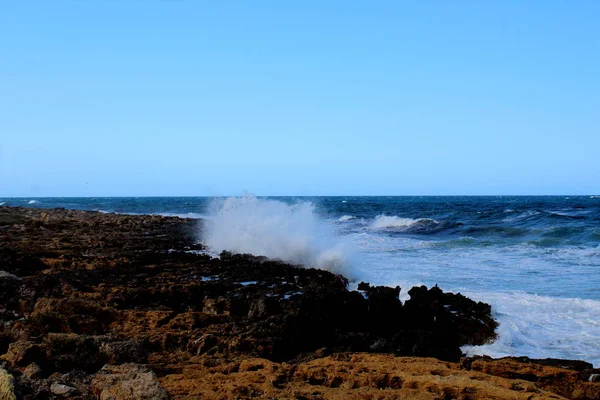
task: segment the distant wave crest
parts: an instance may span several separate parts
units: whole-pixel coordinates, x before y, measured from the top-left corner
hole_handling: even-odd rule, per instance
[[[354,219],[354,217],[349,215],[345,215],[341,217],[338,220],[338,222],[346,222],[352,219]]]
[[[438,221],[433,219],[425,218],[411,219],[413,218],[404,218],[396,216],[388,216],[383,214],[376,217],[372,223],[370,227],[377,230],[388,229],[408,228],[418,226],[425,226],[438,225],[441,223]]]

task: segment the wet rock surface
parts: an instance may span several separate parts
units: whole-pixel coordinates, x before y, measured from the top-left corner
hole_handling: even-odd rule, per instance
[[[59,209],[51,210],[0,207],[0,365],[12,379],[16,398],[32,399],[244,398],[257,396],[299,398],[348,397],[354,389],[363,394],[385,390],[384,398],[419,394],[423,398],[483,398],[486,388],[470,395],[458,381],[476,373],[502,380],[519,380],[523,390],[509,390],[542,396],[547,389],[565,397],[592,398],[599,384],[588,380],[596,371],[586,364],[525,360],[496,364],[490,359],[466,359],[460,365],[460,345],[481,344],[493,339],[496,326],[489,305],[473,301],[459,294],[445,293],[438,288],[415,287],[409,290],[410,299],[403,303],[399,299],[400,288],[374,287],[362,282],[357,291],[348,291],[346,278],[318,269],[300,268],[261,257],[224,253],[217,259],[202,253],[203,247],[197,240],[202,221],[169,217],[117,215]],[[430,391],[422,384],[409,384],[402,373],[390,373],[408,366],[398,356],[434,357],[438,359],[418,359],[421,366],[447,362],[458,380],[450,385],[462,389],[448,396],[443,381]],[[352,361],[369,363],[362,380],[354,377]],[[353,355],[354,352],[385,353],[381,355]],[[558,387],[568,380],[569,390]],[[565,371],[563,375],[547,372],[551,370]],[[537,374],[538,379],[522,379]],[[506,372],[516,368],[515,376]],[[529,364],[542,368],[533,371]]]

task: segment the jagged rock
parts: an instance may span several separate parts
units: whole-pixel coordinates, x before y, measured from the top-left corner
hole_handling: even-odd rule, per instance
[[[68,397],[73,395],[77,392],[76,388],[59,383],[53,382],[50,387],[50,391],[54,394],[63,397]]]
[[[8,373],[4,368],[0,368],[0,400],[17,400],[14,390],[15,390],[14,383],[14,379],[12,375]]]
[[[118,366],[110,365],[106,365],[94,378],[92,384],[92,392],[102,400],[164,400],[169,399],[168,393],[160,384],[156,376],[150,367],[146,365],[132,364],[123,364]]]
[[[91,372],[99,370],[106,361],[107,357],[100,350],[99,344],[95,338],[83,335],[50,333],[45,337],[44,346],[46,353],[46,358],[52,370],[62,372],[67,372],[76,369]]]
[[[110,364],[133,363],[138,363],[142,364],[147,362],[148,353],[141,342],[133,339],[122,341],[106,342],[101,345],[100,351],[106,355],[106,362]]]
[[[37,363],[33,362],[27,366],[23,371],[23,375],[29,378],[30,379],[38,379],[42,377],[42,369]]]
[[[10,344],[7,352],[4,358],[8,363],[15,367],[18,366],[25,366],[33,362],[38,362],[44,359],[43,353],[39,345],[33,343],[28,341],[18,341]]]

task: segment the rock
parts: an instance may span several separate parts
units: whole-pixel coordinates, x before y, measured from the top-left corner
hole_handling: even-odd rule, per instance
[[[106,357],[106,363],[111,364],[134,363],[142,364],[147,362],[148,355],[141,342],[133,339],[132,340],[109,342],[102,343],[100,350]]]
[[[91,335],[100,335],[106,332],[109,326],[117,317],[115,310],[105,307],[101,307],[97,303],[89,301],[77,299],[69,299],[39,298],[35,304],[33,311],[30,316],[33,320],[40,320],[39,324],[47,324],[49,332],[62,333],[73,333]]]
[[[0,368],[0,400],[17,400],[14,390],[15,390],[14,384],[14,380],[13,376],[8,373],[4,368]]]
[[[156,376],[150,367],[146,365],[134,364],[123,364],[118,366],[112,365],[106,365],[94,378],[92,384],[92,392],[102,400],[164,400],[169,399],[168,393],[160,384]]]
[[[276,299],[269,297],[264,297],[256,300],[251,303],[248,314],[248,318],[253,319],[267,318],[267,317],[281,313],[281,308],[278,301]]]
[[[51,333],[47,335],[44,341],[44,345],[46,352],[46,357],[52,370],[60,372],[67,372],[73,370],[81,370],[91,372],[95,372],[99,370],[105,362],[107,358],[105,354],[101,353],[99,345],[95,338],[83,335]]]
[[[488,374],[508,379],[517,379],[513,386],[516,391],[527,387],[523,381],[533,383],[541,389],[549,391],[568,398],[591,399],[600,398],[600,384],[590,383],[587,375],[582,374],[582,370],[593,367],[587,363],[569,360],[547,359],[530,359],[526,357],[505,357],[497,360],[486,356],[475,356],[466,358],[461,361],[463,368]]]
[[[0,269],[0,311],[16,310],[18,307],[19,292],[22,286],[22,280],[15,275],[9,272]]]
[[[54,382],[55,383],[52,383],[50,387],[50,391],[54,394],[63,397],[68,397],[75,394],[77,391],[77,389],[63,384]]]
[[[42,370],[38,364],[34,362],[33,362],[27,366],[23,371],[23,375],[29,378],[30,379],[40,379],[42,376]]]
[[[19,281],[21,280],[20,278],[15,275],[10,273],[6,271],[0,270],[0,281],[4,279]]]
[[[2,247],[0,250],[0,269],[20,277],[32,275],[42,270],[48,268],[39,258],[21,253],[10,248]],[[0,216],[0,222],[1,220],[1,214]]]
[[[14,367],[21,366],[25,366],[33,362],[38,362],[43,359],[44,359],[42,351],[39,345],[33,343],[28,341],[18,341],[10,344],[7,353],[4,357],[7,362]]]
[[[199,338],[190,342],[188,346],[188,350],[195,353],[195,354],[200,355],[205,353],[216,346],[218,343],[218,339],[213,335],[209,334],[205,334]]]
[[[189,251],[204,248],[196,242],[200,221],[170,217],[122,215],[59,209],[52,210],[0,207],[0,271],[0,326],[0,364],[13,373],[16,396],[34,399],[60,398],[50,390],[53,383],[74,388],[79,399],[104,398],[167,398],[161,384],[168,384],[169,392],[175,399],[257,397],[270,398],[386,398],[527,399],[537,387],[584,399],[593,399],[600,385],[592,375],[600,373],[588,364],[549,360],[545,366],[519,359],[499,365],[487,360],[473,359],[457,365],[463,344],[481,344],[494,338],[496,325],[489,305],[472,301],[460,294],[445,293],[439,288],[416,287],[409,290],[410,299],[402,303],[399,298],[400,288],[378,287],[362,282],[358,291],[349,290],[346,278],[323,270],[294,266],[262,257],[224,252],[219,259]],[[354,352],[383,352],[358,356]],[[442,361],[411,356],[436,357]],[[542,391],[535,398],[545,398]]]

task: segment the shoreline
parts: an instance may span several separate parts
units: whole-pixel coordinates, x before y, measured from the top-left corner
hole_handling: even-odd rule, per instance
[[[86,399],[110,394],[144,374],[156,392],[156,398],[188,398],[212,392],[214,398],[265,396],[296,398],[316,398],[315,391],[327,398],[359,392],[363,394],[384,390],[388,394],[430,394],[432,399],[448,390],[459,398],[477,374],[484,383],[469,397],[520,398],[511,396],[529,393],[545,399],[546,391],[570,398],[593,398],[600,393],[600,383],[590,382],[599,371],[585,362],[476,357],[461,358],[460,345],[481,344],[493,337],[495,326],[488,305],[433,288],[411,288],[411,299],[403,303],[398,298],[399,289],[359,285],[360,292],[347,290],[347,279],[326,271],[296,267],[260,257],[224,253],[220,259],[185,251],[203,249],[195,240],[198,220],[150,215],[111,214],[102,212],[0,206],[0,271],[0,284],[5,291],[0,300],[0,367],[11,375],[18,398],[67,391],[68,397]],[[358,365],[373,371],[363,380],[338,370]],[[228,379],[207,379],[206,374],[218,373]],[[445,387],[439,376],[455,377]],[[448,368],[448,373],[435,374],[439,368]],[[420,371],[419,380],[408,376]]]

